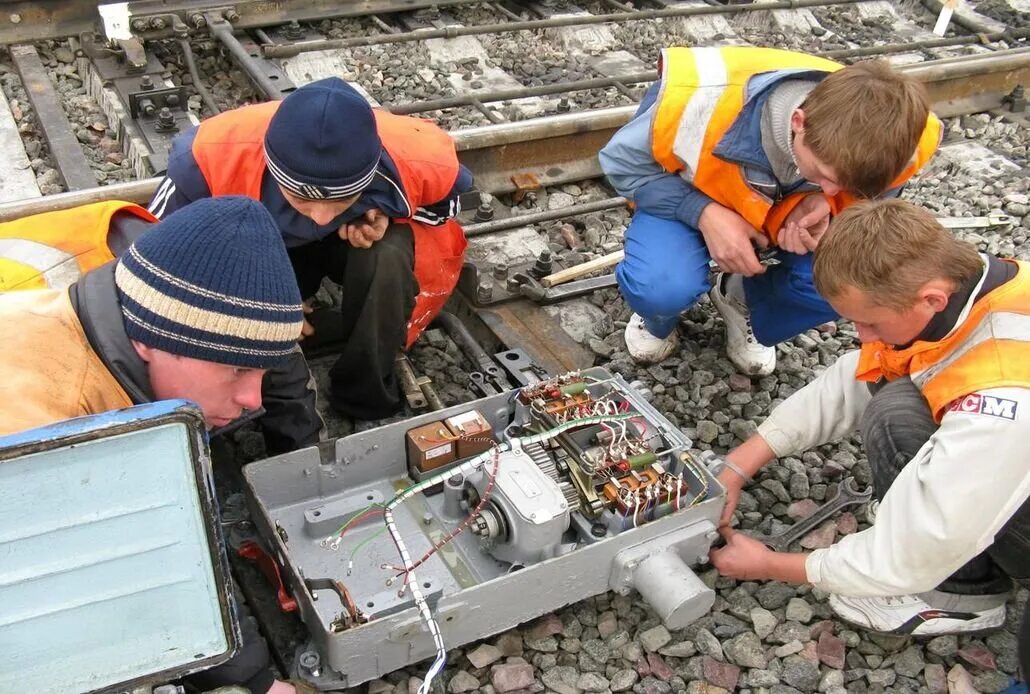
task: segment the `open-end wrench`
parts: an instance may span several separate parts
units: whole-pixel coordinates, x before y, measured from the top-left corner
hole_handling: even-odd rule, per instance
[[[849,477],[839,482],[836,494],[819,507],[809,516],[800,520],[778,533],[770,535],[751,535],[755,539],[776,551],[787,551],[789,546],[823,523],[837,512],[847,507],[864,503],[870,500],[872,496],[872,486],[859,490],[853,477]]]

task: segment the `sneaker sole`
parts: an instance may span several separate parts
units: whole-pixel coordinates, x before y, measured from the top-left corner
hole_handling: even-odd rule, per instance
[[[1004,626],[1005,612],[1001,611],[1001,617],[996,624],[987,623],[976,626],[972,629],[961,629],[947,628],[942,624],[936,628],[931,622],[927,622],[915,617],[894,630],[882,631],[854,621],[831,610],[834,618],[855,628],[862,631],[906,639],[910,638],[919,641],[930,640],[942,635],[969,635],[973,636],[991,634]],[[974,623],[983,617],[967,621]],[[921,627],[930,627],[922,630]]]

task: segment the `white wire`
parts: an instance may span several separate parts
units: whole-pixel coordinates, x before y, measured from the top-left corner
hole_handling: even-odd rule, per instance
[[[586,425],[621,421],[635,415],[598,416],[568,421],[548,431],[522,438],[514,438],[467,461],[455,469],[449,469],[412,486],[396,496],[386,504],[384,511],[385,524],[399,551],[404,568],[404,587],[411,590],[411,594],[420,616],[432,636],[437,651],[436,656],[417,694],[429,694],[433,680],[446,665],[446,649],[439,626],[420,589],[408,550],[394,521],[392,510],[407,499],[427,488],[455,475],[467,476],[479,468],[495,454],[549,440],[574,427]]]

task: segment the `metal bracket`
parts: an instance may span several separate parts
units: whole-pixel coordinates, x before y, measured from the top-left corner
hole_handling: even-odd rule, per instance
[[[183,105],[187,103],[185,87],[179,86],[129,92],[128,101],[132,117],[136,119],[145,117],[150,118],[156,117],[162,108],[166,108],[174,110],[184,110]]]
[[[541,305],[547,305],[590,294],[598,290],[616,286],[617,282],[614,274],[608,274],[596,277],[573,281],[551,288],[546,288],[534,277],[527,273],[516,273],[512,279],[518,282],[519,291],[521,295]]]
[[[528,354],[521,349],[512,349],[494,354],[495,359],[514,380],[518,385],[524,387],[541,381],[549,377],[548,372],[532,361]]]

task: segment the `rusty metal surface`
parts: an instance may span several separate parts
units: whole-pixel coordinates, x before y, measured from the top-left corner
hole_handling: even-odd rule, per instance
[[[608,141],[617,129],[630,119],[636,109],[635,105],[578,113],[572,113],[509,124],[486,126],[459,131],[454,134],[462,163],[475,173],[478,187],[494,194],[517,191],[519,181],[529,173],[539,185],[546,186],[601,176],[597,153]]]
[[[146,0],[126,3],[129,16],[147,19],[156,16],[175,14],[185,23],[191,15],[218,8],[233,8],[239,16],[233,26],[242,29],[271,26],[295,20],[301,21],[331,17],[343,17],[414,10],[428,7],[471,3],[478,0],[337,0],[250,1],[246,0],[182,0],[178,2],[161,0]],[[97,12],[97,3],[78,0],[17,0],[0,4],[0,44],[8,45],[28,41],[74,36],[84,32],[102,32],[102,23]],[[141,39],[172,37],[171,29],[153,30],[149,29],[139,32]]]
[[[594,364],[594,356],[576,342],[559,326],[558,322],[535,304],[528,301],[515,301],[500,306],[477,310],[477,314],[486,326],[508,347],[521,347],[533,361],[551,374],[588,368]]]
[[[88,190],[97,186],[97,181],[81,146],[63,109],[53,84],[35,48],[31,45],[17,45],[10,48],[10,54],[36,115],[36,119],[48,144],[52,158],[68,190]]]
[[[1030,85],[1030,48],[1015,48],[977,55],[946,59],[906,66],[903,71],[914,76],[926,85],[935,112],[943,118],[1001,107],[1004,97],[1020,84]]]
[[[27,41],[75,35],[84,32],[93,31],[97,25],[98,17],[95,2],[83,2],[79,0],[58,1],[54,0],[45,1],[35,0],[19,2],[5,2],[0,13],[0,44],[7,45]]]
[[[478,187],[485,192],[502,193],[516,190],[516,181],[532,175],[542,186],[600,176],[597,153],[615,131],[631,118],[637,107],[627,106],[580,113],[571,113],[519,122],[484,126],[453,132],[461,161],[475,173]],[[975,112],[985,108],[969,99],[975,98],[992,102],[987,108],[996,107],[1016,83],[1030,81],[1030,49],[1016,49],[977,56],[927,62],[902,68],[928,84],[935,111],[943,115]],[[42,212],[58,210],[98,201],[119,199],[147,203],[160,179],[151,179],[9,203],[0,204],[0,222]]]

